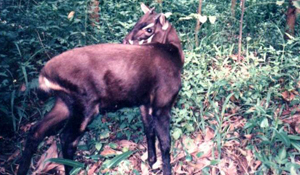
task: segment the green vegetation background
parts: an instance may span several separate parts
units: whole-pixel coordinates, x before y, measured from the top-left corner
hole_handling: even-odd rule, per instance
[[[182,88],[176,105],[172,111],[172,137],[177,141],[183,134],[188,136],[194,132],[210,127],[215,131],[214,141],[220,151],[225,140],[234,140],[241,141],[239,137],[225,137],[232,131],[222,125],[233,116],[241,116],[247,120],[246,125],[241,129],[235,131],[242,135],[252,134],[253,136],[248,143],[248,148],[254,151],[257,159],[263,162],[259,172],[291,172],[291,166],[299,173],[299,166],[294,160],[299,159],[300,143],[300,136],[295,132],[293,133],[290,125],[283,122],[283,117],[291,117],[299,112],[300,68],[300,24],[298,19],[295,28],[295,36],[288,40],[284,39],[287,3],[280,5],[273,1],[263,1],[250,0],[246,1],[243,29],[243,59],[241,63],[237,63],[236,59],[240,13],[239,5],[237,5],[235,16],[231,16],[230,1],[218,0],[203,1],[202,14],[207,16],[208,20],[203,23],[199,32],[200,45],[195,47],[195,14],[199,2],[195,0],[166,0],[162,2],[146,0],[144,3],[156,8],[157,12],[172,13],[168,18],[179,34],[184,48],[185,58],[185,64],[182,76]],[[77,47],[99,43],[120,43],[126,34],[133,26],[142,14],[139,0],[124,1],[118,0],[100,0],[100,22],[92,27],[90,17],[89,0],[73,0],[23,1],[0,1],[0,136],[7,138],[18,138],[18,134],[23,134],[20,129],[24,124],[40,119],[52,108],[53,98],[41,104],[36,94],[38,72],[48,60],[62,52]],[[102,122],[101,116],[93,122],[89,128],[100,136],[94,138],[95,142],[110,135],[113,129],[116,136],[141,141],[143,137],[142,126],[137,109],[123,109],[116,113],[109,113],[106,122]],[[13,148],[3,148],[3,154]],[[285,110],[291,111],[288,115],[282,115]],[[71,11],[75,12],[74,16],[68,16]],[[21,147],[21,143],[17,142],[17,147]]]

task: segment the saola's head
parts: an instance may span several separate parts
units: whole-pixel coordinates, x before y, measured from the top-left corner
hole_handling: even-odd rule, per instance
[[[123,43],[123,44],[140,45],[148,43],[152,43],[171,44],[178,48],[178,50],[180,53],[183,62],[184,58],[180,41],[178,36],[175,30],[171,24],[167,21],[165,15],[162,13],[156,13],[152,7],[151,9],[144,4],[142,2],[141,7],[141,8],[145,15],[140,18],[140,19],[135,25],[129,34],[124,38]]]
[[[158,14],[154,12],[154,8],[149,8],[145,5],[142,2],[141,7],[144,14],[136,24],[133,29],[125,38],[123,42],[125,44],[138,44],[151,43],[152,41],[162,43],[166,43],[165,36],[169,31],[171,27],[168,21],[167,22],[163,13]]]

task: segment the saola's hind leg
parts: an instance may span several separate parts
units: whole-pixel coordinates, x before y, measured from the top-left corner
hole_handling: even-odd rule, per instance
[[[20,159],[20,163],[18,173],[16,174],[21,175],[25,175],[27,172],[29,168],[31,161],[32,156],[36,151],[39,144],[44,138],[45,137],[54,134],[60,129],[61,129],[65,120],[69,117],[70,113],[68,108],[66,104],[59,98],[57,98],[54,106],[52,110],[39,122],[33,127],[27,137],[25,148],[22,154],[22,158]]]
[[[144,127],[144,132],[146,136],[148,152],[148,161],[151,168],[152,168],[152,165],[156,162],[157,158],[156,156],[155,141],[154,120],[152,114],[151,108],[147,105],[144,105],[140,107],[140,110]]]
[[[156,109],[154,112],[154,117],[155,131],[157,136],[159,140],[160,148],[162,157],[163,165],[163,174],[166,175],[171,175],[170,155],[171,142],[170,131],[170,107],[166,107],[164,108]]]
[[[60,136],[62,147],[63,158],[68,159],[73,159],[75,153],[77,149],[77,145],[88,124],[92,121],[94,116],[98,113],[98,106],[96,105],[87,105],[91,103],[87,103],[84,105],[77,105],[73,106],[73,113]],[[72,167],[68,166],[65,166],[65,174],[69,174],[72,168]]]

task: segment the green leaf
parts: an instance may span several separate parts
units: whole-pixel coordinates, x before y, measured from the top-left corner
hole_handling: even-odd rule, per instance
[[[164,17],[169,18],[172,14],[172,12],[167,12],[163,14],[166,16]]]
[[[292,4],[298,9],[300,9],[300,1],[299,0],[297,1],[292,1]]]
[[[286,158],[286,149],[284,146],[283,148],[279,150],[279,158],[282,160]]]
[[[299,171],[300,167],[300,165],[296,163],[293,163],[290,162],[286,163],[286,164],[284,168],[285,171],[290,172],[291,175],[297,175],[297,173],[298,175],[297,170]]]
[[[211,24],[214,24],[216,20],[216,16],[210,16],[208,17]]]
[[[199,15],[197,16],[199,17],[197,17],[202,24],[206,22],[207,20],[207,16],[203,15],[205,16]]]
[[[284,146],[283,148],[279,150],[278,154],[275,158],[276,162],[280,164],[284,164],[287,163],[288,159],[286,159],[287,151],[286,153],[286,149]]]
[[[210,163],[210,165],[216,165],[221,161],[217,160],[211,160]]]
[[[75,167],[71,170],[70,175],[75,175],[79,174],[79,173],[82,168],[80,167],[75,168],[77,167]]]
[[[292,139],[291,144],[292,146],[300,152],[300,142],[298,141],[293,141]]]
[[[122,161],[126,159],[132,155],[135,151],[130,151],[123,153],[119,155],[118,155],[112,159],[108,160],[107,160],[103,163],[103,167],[106,168],[110,169],[111,168],[116,166],[117,165]]]
[[[300,141],[300,136],[294,135],[288,135],[289,139],[291,140],[295,140]]]
[[[283,1],[276,1],[276,4],[280,6],[285,2]]]
[[[196,154],[197,158],[199,158],[205,153],[201,152],[199,152]]]
[[[228,103],[229,103],[230,98],[235,94],[233,93],[232,93],[228,95],[225,100],[222,107],[221,116],[224,117],[225,111],[226,108]]]
[[[268,119],[266,118],[265,118],[261,121],[260,126],[261,128],[265,128],[269,127]]]
[[[102,146],[102,143],[101,142],[97,142],[95,145],[95,147],[97,151],[101,150]]]
[[[288,33],[285,33],[285,35],[286,35],[290,38],[288,39],[294,40],[296,38]]]
[[[186,157],[185,155],[186,161],[188,161],[189,162],[193,160],[192,156],[190,156],[192,155],[187,152],[186,153]]]
[[[82,168],[84,167],[84,164],[73,160],[58,158],[51,158],[45,161],[48,162],[52,162],[65,165],[71,166],[77,168],[79,167]]]
[[[110,148],[115,149],[117,149],[118,145],[115,143],[109,143]]]
[[[285,146],[289,148],[291,144],[291,142],[287,134],[283,131],[277,132],[279,131],[275,130],[275,136],[281,141],[285,144]]]
[[[291,166],[290,169],[290,171],[291,175],[297,175],[298,174],[295,168],[295,166]]]
[[[182,130],[178,128],[175,128],[172,135],[176,141],[177,140],[178,140],[182,134]]]

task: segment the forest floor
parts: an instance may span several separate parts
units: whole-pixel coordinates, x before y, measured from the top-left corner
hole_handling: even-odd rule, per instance
[[[220,174],[224,175],[245,174],[255,174],[262,162],[256,158],[254,151],[246,147],[254,136],[250,134],[248,135],[242,135],[235,131],[243,128],[248,120],[240,116],[233,116],[223,123],[222,128],[226,128],[230,131],[226,138],[236,138],[222,142],[222,147],[218,147],[216,143],[215,132],[212,128],[207,127],[204,132],[197,131],[189,135],[183,135],[180,139],[172,141],[171,162],[173,173],[177,175],[184,174]],[[79,150],[76,154],[76,161],[80,162],[85,164],[85,168],[79,168],[74,174],[90,175],[97,174],[138,174],[147,175],[162,174],[161,169],[162,163],[158,145],[156,143],[158,159],[151,169],[148,164],[147,159],[147,151],[145,137],[139,144],[131,140],[114,139],[100,149],[99,155],[94,154],[97,151],[85,150]],[[33,170],[31,174],[63,174],[64,170],[63,165],[47,161],[46,160],[50,158],[56,158],[61,156],[57,137],[51,136],[46,139],[40,148],[36,156],[33,158],[31,168]],[[20,154],[19,145],[15,145],[17,136],[10,139],[0,137],[2,151],[8,151],[3,155],[1,155],[0,170],[0,174],[6,175],[13,174],[17,165],[15,161]],[[300,114],[296,114],[287,118],[283,117],[282,120],[290,126],[290,134],[300,134]],[[109,168],[103,168],[106,162],[104,157],[108,158],[116,155],[120,155],[127,151],[132,151],[128,158],[120,158],[116,165]],[[79,145],[85,145],[95,135],[92,131],[88,131],[84,136]],[[290,116],[291,111],[296,110],[300,113],[300,107],[296,105],[296,108],[283,111],[282,116]],[[33,123],[22,126],[21,128],[24,135],[33,124]],[[300,159],[295,159],[295,163],[300,165]],[[210,123],[211,126],[217,123]],[[270,171],[265,173],[272,174]],[[24,140],[21,142],[24,144]]]

